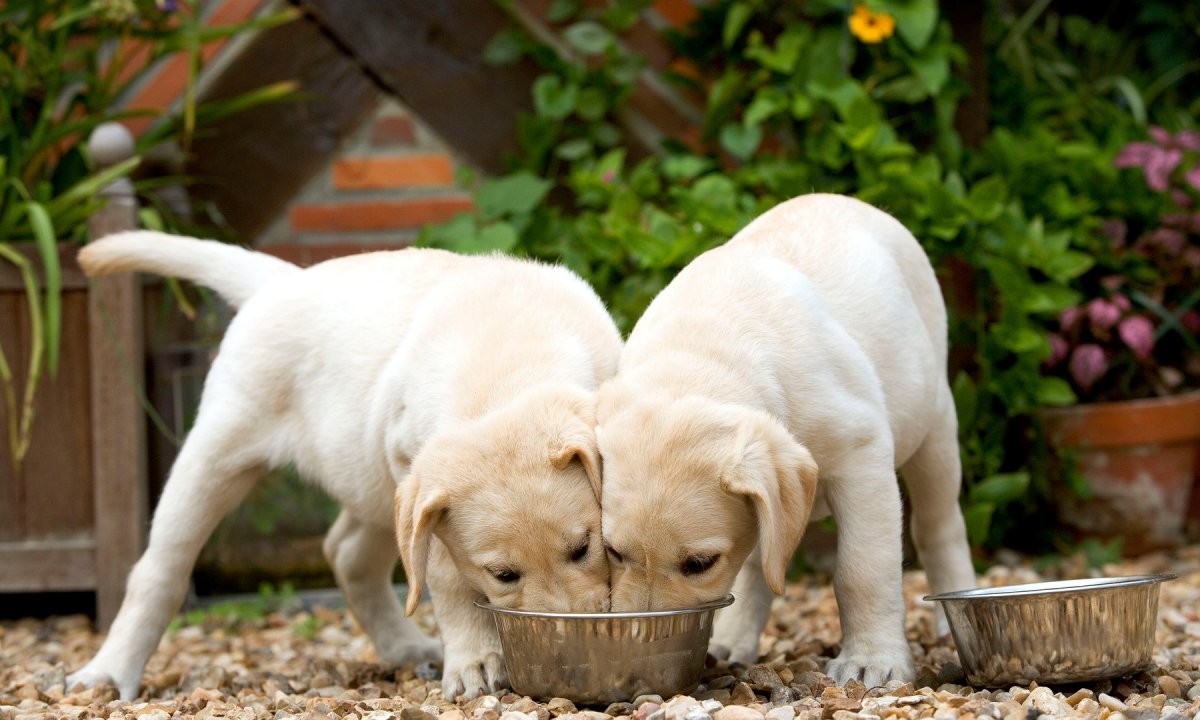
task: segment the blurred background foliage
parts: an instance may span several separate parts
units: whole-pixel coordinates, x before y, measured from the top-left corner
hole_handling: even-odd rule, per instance
[[[513,27],[495,37],[483,53],[491,63],[508,63],[531,57],[544,71],[532,88],[535,112],[521,119],[521,149],[504,177],[461,179],[472,191],[479,211],[424,230],[420,243],[463,252],[501,251],[568,264],[592,283],[626,333],[658,291],[693,257],[725,241],[755,216],[788,197],[814,191],[852,194],[895,215],[921,240],[942,280],[951,316],[952,378],[959,414],[965,487],[963,501],[972,543],[984,553],[1002,546],[1043,553],[1073,548],[1052,519],[1052,483],[1069,483],[1086,493],[1071,473],[1052,473],[1037,419],[1038,408],[1077,402],[1071,384],[1042,368],[1051,351],[1046,329],[1061,312],[1084,301],[1085,279],[1106,246],[1104,220],[1118,217],[1133,227],[1150,227],[1164,210],[1163,198],[1112,162],[1122,146],[1145,138],[1149,127],[1192,128],[1200,98],[1200,3],[986,1],[983,46],[970,58],[935,0],[869,0],[862,5],[841,1],[721,0],[699,6],[696,20],[665,37],[686,61],[663,78],[704,109],[699,137],[666,138],[660,154],[633,158],[622,143],[619,120],[646,61],[621,40],[648,1],[614,0],[601,4],[552,0],[546,18],[561,30],[564,45],[552,47]],[[955,121],[973,99],[987,133],[965,140]],[[970,97],[969,62],[986,66],[987,96]],[[1086,550],[1098,562],[1120,548],[1092,544]]]

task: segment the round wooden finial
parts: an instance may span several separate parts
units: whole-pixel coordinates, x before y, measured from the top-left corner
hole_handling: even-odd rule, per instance
[[[109,167],[134,156],[135,149],[133,137],[124,126],[116,122],[105,122],[94,129],[88,141],[88,150],[95,163],[101,167]]]

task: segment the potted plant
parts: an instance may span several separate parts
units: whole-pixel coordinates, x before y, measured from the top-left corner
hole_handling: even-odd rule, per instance
[[[1200,455],[1200,209],[1196,208],[1200,189],[1200,131],[1171,132],[1151,127],[1149,141],[1128,143],[1115,158],[1116,167],[1140,169],[1145,186],[1155,200],[1155,210],[1141,220],[1112,219],[1103,226],[1106,244],[1079,285],[1086,299],[1061,313],[1049,335],[1052,352],[1045,368],[1070,383],[1080,402],[1076,405],[1043,411],[1046,434],[1059,456],[1074,462],[1085,493],[1064,495],[1058,505],[1061,519],[1081,534],[1124,538],[1127,555],[1176,543],[1181,538]]]

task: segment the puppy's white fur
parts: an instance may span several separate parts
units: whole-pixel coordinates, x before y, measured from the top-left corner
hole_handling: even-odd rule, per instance
[[[946,315],[936,279],[920,245],[896,219],[853,198],[815,194],[787,201],[758,218],[728,243],[695,259],[654,300],[626,342],[617,376],[600,388],[597,436],[604,463],[602,506],[605,540],[613,552],[613,610],[638,610],[686,606],[717,598],[732,589],[738,601],[718,617],[713,640],[739,662],[754,662],[773,592],[783,593],[786,569],[808,519],[833,511],[839,535],[835,584],[844,635],[842,652],[827,669],[840,682],[856,676],[871,685],[914,676],[905,633],[901,573],[901,502],[894,470],[899,467],[912,497],[914,539],[934,592],[973,587],[974,578],[958,497],[960,478],[955,409],[946,376]]]
[[[410,581],[408,612],[413,611],[427,576],[445,649],[443,688],[447,697],[493,691],[505,683],[496,630],[472,601],[481,595],[502,606],[549,610],[599,610],[607,605],[608,569],[599,541],[598,460],[594,440],[594,389],[615,371],[620,336],[595,293],[579,277],[563,268],[498,257],[465,257],[434,250],[379,252],[334,260],[303,270],[275,258],[217,243],[142,231],[104,238],[81,251],[80,262],[89,274],[142,270],[183,277],[212,288],[239,308],[208,376],[196,423],[180,452],[154,516],[147,550],[131,572],[123,605],[100,651],[69,683],[114,682],[124,699],[136,696],[145,663],[183,598],[195,557],[220,518],[242,499],[267,469],[290,463],[339,501],[343,510],[327,537],[324,550],[350,607],[383,661],[400,662],[437,658],[439,647],[405,617],[389,583],[400,545]],[[521,574],[519,581],[502,582],[494,576],[500,567]],[[585,541],[589,550],[572,560]]]

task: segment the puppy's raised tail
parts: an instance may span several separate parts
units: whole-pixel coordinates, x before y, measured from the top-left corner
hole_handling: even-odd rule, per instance
[[[78,262],[88,276],[92,276],[131,271],[147,272],[186,279],[213,290],[237,309],[266,284],[278,277],[301,271],[297,266],[269,255],[221,242],[167,234],[153,231],[130,231],[107,236],[85,246],[78,254]]]

